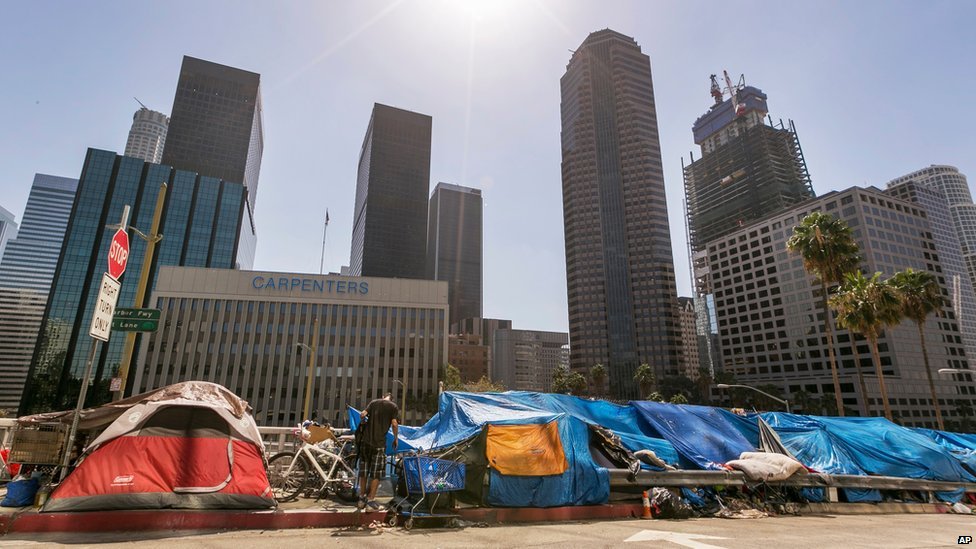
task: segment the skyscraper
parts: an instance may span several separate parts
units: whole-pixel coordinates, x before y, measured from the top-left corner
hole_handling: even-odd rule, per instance
[[[756,387],[774,386],[802,413],[834,414],[835,399],[818,282],[806,271],[800,258],[785,249],[794,227],[813,211],[826,212],[848,224],[862,256],[861,271],[868,273],[881,272],[884,279],[907,268],[933,273],[943,292],[951,296],[944,266],[933,252],[937,248],[928,216],[918,204],[900,200],[873,188],[854,188],[832,192],[761,219],[705,244],[710,259],[724,372],[733,374],[739,382]],[[917,327],[908,319],[898,326],[885,328],[878,340],[878,352],[891,407],[901,425],[934,428],[936,424]],[[856,334],[852,346],[850,332],[835,325],[835,345],[841,392],[848,415],[881,415],[883,407],[873,359],[867,340]],[[930,315],[924,325],[931,368],[970,369],[953,304],[939,314]],[[934,375],[935,390],[948,426],[970,416],[976,391],[969,373],[952,377]],[[865,379],[863,389],[858,378],[858,368]]]
[[[61,250],[65,230],[74,199],[78,180],[41,174],[36,174],[28,198],[17,237],[10,241],[0,263],[0,409],[15,409],[19,406],[48,295]]]
[[[227,269],[234,267],[237,257],[237,241],[246,210],[244,185],[118,155],[108,151],[89,149],[82,170],[36,347],[20,409],[23,413],[67,408],[75,403],[91,340],[87,334],[98,290],[98,281],[106,268],[107,254],[113,231],[105,229],[105,225],[119,222],[124,204],[132,206],[129,225],[148,233],[154,211],[159,183],[167,182],[169,187],[160,232],[165,236],[157,246],[150,278],[150,291],[161,265],[206,267]],[[93,386],[89,393],[88,403],[104,402],[107,398],[108,381],[120,365],[124,338],[113,336],[101,349],[94,362]],[[133,302],[145,250],[145,242],[133,234],[130,238],[130,253],[118,303],[119,307],[144,306]]]
[[[163,151],[165,145],[169,121],[169,117],[160,112],[154,111],[143,106],[133,114],[133,122],[128,137],[124,155],[141,159],[150,163],[161,163]]]
[[[375,103],[361,150],[358,170],[350,264],[350,275],[365,276],[424,279],[426,275],[426,256],[432,120],[430,116]]]
[[[3,257],[4,250],[8,242],[16,236],[18,228],[14,214],[13,214],[1,206],[0,207],[0,258]]]
[[[970,219],[974,222],[970,229],[968,237],[972,239],[976,230],[976,206],[962,202],[956,206],[957,216],[953,216],[953,212],[942,186],[926,184],[924,176],[917,180],[910,178],[901,178],[888,184],[887,194],[919,205],[924,209],[935,247],[935,253],[942,266],[949,297],[956,315],[967,356],[971,359],[976,356],[976,294],[960,240],[966,237],[964,228],[957,226],[956,220],[965,221],[968,216],[958,216],[958,211],[975,213]],[[976,258],[976,254],[971,254],[970,263]],[[964,192],[968,194],[968,186],[964,186]],[[976,242],[971,240],[970,245]]]
[[[649,363],[658,376],[677,373],[679,340],[674,270],[650,63],[634,39],[608,29],[592,33],[573,54],[561,81],[563,203],[572,367],[579,370],[600,363],[607,365],[610,394],[616,398],[638,398],[638,388],[632,377],[639,364]]]
[[[546,392],[551,392],[553,375],[562,362],[563,347],[568,343],[568,333],[506,329],[499,329],[494,333],[493,352],[493,380],[504,385],[507,389]]]
[[[707,242],[729,233],[750,222],[815,196],[793,123],[773,125],[764,121],[768,113],[766,93],[750,85],[732,91],[732,96],[725,100],[713,77],[713,95],[715,102],[709,111],[698,119],[693,126],[694,140],[701,148],[701,158],[684,167],[684,181],[692,248],[697,251]]]
[[[430,199],[427,238],[427,279],[448,281],[451,323],[467,318],[480,318],[482,314],[483,276],[483,214],[481,190],[444,183],[438,183]]]
[[[161,164],[230,182],[242,183],[246,189],[247,217],[242,227],[238,247],[238,267],[246,269],[253,267],[256,240],[254,213],[263,149],[263,118],[259,74],[191,57],[184,55]]]

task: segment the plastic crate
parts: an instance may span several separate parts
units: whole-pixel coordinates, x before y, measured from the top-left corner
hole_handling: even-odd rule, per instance
[[[14,430],[8,461],[12,463],[43,465],[57,465],[61,463],[62,451],[67,436],[68,426],[58,423],[56,424],[44,424],[24,426],[19,426]]]
[[[407,491],[411,493],[430,493],[454,491],[463,489],[465,484],[465,468],[464,463],[421,456],[403,458],[403,465]]]

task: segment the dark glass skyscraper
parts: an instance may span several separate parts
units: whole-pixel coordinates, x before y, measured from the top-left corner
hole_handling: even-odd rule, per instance
[[[583,369],[602,362],[608,369],[610,394],[617,398],[643,397],[633,379],[635,369],[644,362],[652,366],[658,378],[678,371],[679,338],[674,270],[650,63],[634,39],[608,29],[591,33],[574,53],[561,80],[563,202],[572,368]]]
[[[375,103],[359,159],[350,264],[350,275],[357,276],[424,279],[426,275],[426,256],[432,120],[430,116]]]
[[[247,191],[247,217],[242,225],[237,262],[241,268],[252,268],[256,243],[254,213],[263,149],[263,121],[259,74],[191,57],[184,56],[162,158],[162,164],[201,175],[243,184]]]
[[[164,237],[157,247],[149,287],[154,286],[158,267],[162,265],[233,268],[236,262],[239,231],[246,210],[244,185],[118,155],[108,151],[89,149],[83,167],[41,327],[20,409],[22,413],[62,409],[72,406],[77,396],[91,340],[87,334],[101,276],[106,269],[108,248],[113,234],[105,225],[119,222],[124,205],[131,205],[130,225],[147,232],[153,216],[159,184],[168,183],[167,198],[160,230]],[[101,347],[94,366],[93,387],[88,394],[89,405],[108,400],[108,382],[120,364],[124,339],[115,334]],[[130,238],[130,255],[118,303],[119,307],[145,306],[133,303],[145,250],[145,242],[133,234]]]
[[[427,278],[448,282],[449,313],[451,323],[468,318],[480,318],[482,314],[483,276],[483,215],[481,190],[444,183],[438,183],[430,199],[427,238]]]
[[[9,242],[0,264],[0,409],[18,409],[46,304],[62,247],[62,243],[72,207],[78,180],[36,173],[28,198],[17,237]]]

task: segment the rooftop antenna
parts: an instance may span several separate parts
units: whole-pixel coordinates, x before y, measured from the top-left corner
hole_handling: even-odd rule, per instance
[[[134,97],[132,98],[144,109],[149,110],[147,106],[142,103],[138,98]]]

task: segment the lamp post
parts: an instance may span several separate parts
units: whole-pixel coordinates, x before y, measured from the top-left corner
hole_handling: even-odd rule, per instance
[[[405,383],[398,379],[394,379],[393,382],[399,384],[401,387],[402,394],[401,395],[401,412],[404,422],[406,418],[406,408],[405,404],[406,392],[406,387]]]
[[[717,384],[716,387],[720,389],[739,388],[748,389],[760,393],[777,402],[784,404],[787,413],[791,413],[790,405],[788,400],[779,398],[757,388],[748,385],[732,384]]]
[[[315,365],[315,360],[317,352],[318,319],[314,318],[313,324],[312,345],[310,346],[300,342],[296,342],[296,347],[305,350],[309,355],[306,389],[304,408],[304,414],[301,420],[309,419],[310,408],[311,404]]]

